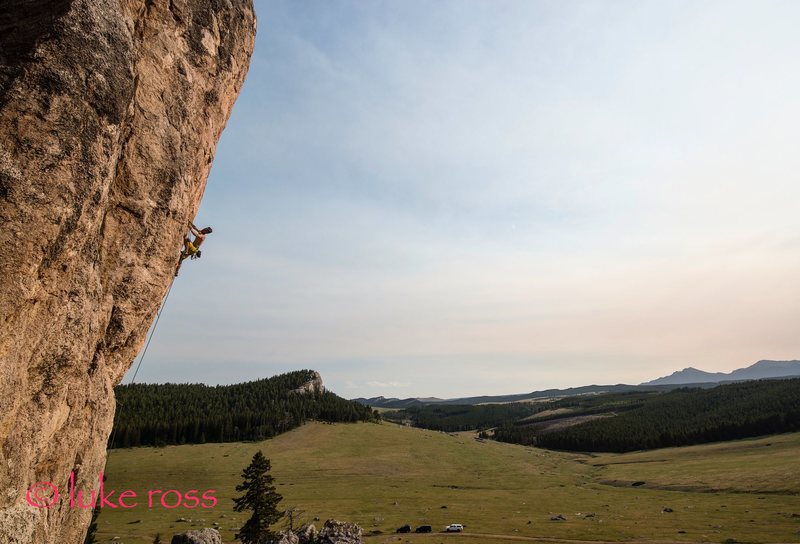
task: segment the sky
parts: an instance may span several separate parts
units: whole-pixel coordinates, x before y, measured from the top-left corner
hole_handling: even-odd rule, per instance
[[[800,359],[800,153],[796,142],[800,118],[800,3],[759,1],[352,1],[256,1],[259,33],[247,80],[221,139],[196,224],[214,226],[199,261],[187,261],[174,287],[136,381],[230,384],[305,368],[318,369],[328,387],[342,396],[443,397],[515,393],[596,383],[640,383],[692,365],[707,371],[729,371],[765,359]]]

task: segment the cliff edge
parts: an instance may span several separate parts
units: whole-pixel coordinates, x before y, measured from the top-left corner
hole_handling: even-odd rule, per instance
[[[297,393],[304,394],[323,393],[326,390],[320,373],[316,371],[310,371],[310,379],[299,387],[293,391]]]
[[[218,140],[245,77],[256,36],[252,0],[0,0],[0,377],[0,541],[4,543],[82,543],[91,509],[71,508],[63,498],[48,508],[35,508],[26,501],[26,489],[37,482],[52,482],[64,494],[71,470],[76,473],[76,488],[96,489],[98,474],[103,470],[115,406],[113,389],[131,365],[173,276],[186,224],[197,211]]]

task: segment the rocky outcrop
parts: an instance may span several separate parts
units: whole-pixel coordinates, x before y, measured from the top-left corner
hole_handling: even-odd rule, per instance
[[[221,534],[215,529],[205,528],[205,529],[189,531],[181,534],[177,534],[172,537],[171,544],[222,544]]]
[[[36,482],[51,482],[63,493],[73,470],[77,489],[97,489],[115,408],[113,389],[131,365],[172,279],[186,222],[196,214],[217,142],[245,76],[254,43],[255,21],[251,0],[2,0],[0,10],[0,413],[0,534],[8,543],[81,543],[92,511],[73,507],[62,499],[48,508],[35,508],[26,501],[26,489]]]
[[[292,532],[287,530],[288,531],[281,531],[276,534],[274,538],[270,538],[264,541],[263,544],[300,544],[300,540],[299,536]]]
[[[338,520],[328,519],[318,533],[314,525],[303,525],[296,534],[290,531],[281,531],[275,537],[267,539],[264,544],[362,544],[362,530],[360,526],[354,523],[337,521]]]
[[[316,371],[311,371],[311,378],[305,383],[299,387],[294,390],[295,393],[305,394],[314,393],[321,393],[325,391],[325,389],[322,378],[320,373]]]
[[[354,523],[346,522],[342,522],[335,520],[327,520],[317,535],[317,542],[320,544],[362,544],[362,531],[361,527]]]
[[[297,534],[300,544],[311,544],[315,541],[317,536],[317,532],[316,527],[312,524],[305,524],[298,530]]]

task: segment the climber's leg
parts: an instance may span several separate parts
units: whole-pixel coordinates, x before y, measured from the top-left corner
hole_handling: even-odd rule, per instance
[[[175,272],[175,276],[177,277],[183,261],[186,257],[186,255],[182,252],[178,263]]]
[[[190,254],[190,247],[193,245],[188,237],[184,237],[183,246],[178,264],[176,268],[175,274],[176,278],[181,267],[183,260],[187,258]]]

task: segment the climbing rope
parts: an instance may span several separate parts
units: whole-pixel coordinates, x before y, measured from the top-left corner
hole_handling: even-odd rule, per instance
[[[158,324],[161,315],[165,306],[173,285],[174,283],[174,277],[173,277],[160,307],[154,324],[151,330],[143,351],[141,355],[133,376],[129,385],[134,383],[139,370],[144,359],[149,346]]]
[[[173,277],[163,300],[162,301],[157,314],[156,319],[151,329],[135,370],[134,374],[128,385],[134,384],[139,371],[157,327],[161,315],[164,309],[174,283],[174,277]],[[113,447],[118,429],[118,425],[114,425],[111,440],[108,445]],[[119,403],[119,419],[121,419],[122,412],[124,407]]]

